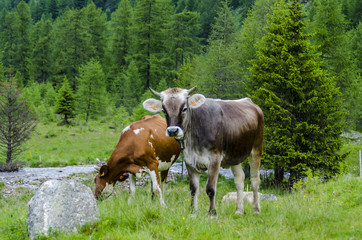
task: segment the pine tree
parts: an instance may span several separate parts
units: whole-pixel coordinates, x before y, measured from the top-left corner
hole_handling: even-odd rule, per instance
[[[88,30],[88,26],[85,21],[85,15],[83,10],[71,10],[67,9],[53,27],[54,32],[53,32],[55,41],[54,41],[52,46],[53,52],[53,59],[55,59],[54,68],[53,80],[57,85],[59,78],[63,78],[64,74],[69,79],[72,89],[75,90],[77,85],[76,80],[76,75],[77,77],[79,67],[90,59],[89,57],[91,48],[89,47],[90,39],[90,34]]]
[[[231,10],[227,1],[222,2],[216,17],[215,22],[212,26],[211,34],[209,40],[209,47],[207,53],[200,57],[197,67],[198,71],[196,78],[197,85],[200,86],[200,90],[208,96],[212,97],[228,99],[233,98],[240,98],[241,96],[240,79],[237,72],[238,67],[235,54],[237,52],[233,43],[235,39],[235,34],[236,30],[235,21],[231,14]]]
[[[131,61],[125,74],[123,75],[122,100],[123,105],[127,108],[128,112],[131,113],[134,107],[139,103],[141,94],[143,93],[143,84],[140,77],[137,67],[134,61]]]
[[[100,8],[97,9],[93,2],[83,9],[84,19],[90,38],[89,39],[89,45],[90,51],[87,57],[90,58],[96,58],[100,60],[104,58],[106,43],[105,33],[107,28],[106,27],[106,16],[102,12]]]
[[[305,171],[310,170],[315,174],[328,179],[341,172],[344,157],[338,153],[342,144],[340,135],[343,125],[341,119],[343,114],[338,101],[338,91],[334,86],[333,81],[319,65],[318,55],[314,53],[314,49],[309,44],[310,35],[304,34],[305,24],[303,20],[303,13],[297,0],[293,0],[286,4],[281,0],[276,3],[265,30],[267,34],[258,47],[258,56],[250,70],[254,91],[252,97],[259,106],[263,109],[265,117],[265,136],[264,163],[275,167],[275,180],[281,184],[284,171],[290,172],[289,185],[305,176]]]
[[[30,28],[32,19],[31,18],[30,9],[28,5],[22,0],[18,5],[16,11],[19,21],[19,25],[17,29],[18,31],[18,43],[16,59],[16,63],[21,74],[21,79],[25,85],[29,79],[29,64],[31,43],[30,42]]]
[[[192,12],[184,11],[179,13],[174,16],[174,20],[169,23],[172,24],[173,34],[172,43],[168,44],[172,46],[171,52],[174,54],[175,68],[177,70],[183,65],[186,60],[190,60],[195,54],[199,53],[199,49],[200,45],[197,36],[200,26],[198,22],[199,18],[199,14],[196,12]]]
[[[64,119],[62,123],[63,124],[69,124],[69,119],[73,118],[75,115],[75,99],[72,90],[66,77],[64,77],[62,85],[57,94],[56,105],[56,111],[54,111],[58,114],[64,115]]]
[[[105,77],[99,61],[92,59],[86,64],[81,66],[79,70],[79,77],[77,77],[79,84],[77,92],[77,108],[80,113],[85,115],[85,123],[87,124],[90,117],[97,117],[101,114],[104,113],[105,105],[106,90],[104,81]]]
[[[243,25],[240,33],[236,39],[235,44],[238,57],[237,61],[239,66],[239,70],[241,73],[241,81],[245,82],[249,79],[247,77],[250,73],[248,69],[251,65],[250,60],[257,59],[257,45],[260,40],[265,34],[264,28],[267,24],[267,17],[272,11],[272,7],[277,0],[256,0],[252,9],[249,13],[247,18],[243,21]],[[242,83],[245,91],[249,93],[249,89],[245,88],[249,85],[245,85]]]
[[[110,51],[109,55],[111,55],[111,65],[109,68],[113,75],[109,78],[114,78],[122,72],[127,68],[127,58],[130,58],[130,54],[132,53],[132,44],[134,39],[132,31],[133,24],[133,8],[128,0],[122,0],[122,1],[116,11],[112,14],[112,18],[110,24],[112,34],[110,38]]]
[[[136,36],[135,41],[137,47],[133,56],[133,57],[137,62],[137,66],[142,77],[145,88],[148,84],[151,86],[158,85],[159,80],[165,77],[172,80],[171,75],[173,69],[172,60],[168,51],[165,50],[170,49],[165,45],[166,39],[170,38],[171,29],[168,23],[171,21],[174,11],[170,0],[140,0],[135,9],[135,22],[134,31]]]
[[[2,59],[4,66],[8,68],[9,69],[16,70],[17,68],[16,59],[15,57],[17,52],[18,34],[17,27],[19,26],[19,22],[18,15],[14,12],[5,12],[4,21],[2,24],[2,31],[0,35],[0,41],[3,47],[2,46],[3,54]]]
[[[52,73],[51,44],[51,35],[52,25],[51,21],[43,16],[39,22],[35,24],[33,28],[32,39],[34,46],[32,50],[32,59],[29,71],[32,77],[35,81],[44,83],[48,81]]]
[[[16,81],[11,76],[8,82],[1,82],[0,91],[0,150],[3,154],[6,160],[6,164],[1,166],[0,167],[0,171],[14,171],[18,170],[18,164],[13,161],[16,161],[19,155],[23,150],[23,144],[30,136],[37,124],[37,121],[34,114],[27,105],[25,100],[20,97],[21,92],[17,85]]]

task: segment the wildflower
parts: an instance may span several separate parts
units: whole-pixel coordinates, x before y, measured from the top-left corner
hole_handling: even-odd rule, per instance
[[[185,217],[181,218],[184,220],[185,220]]]

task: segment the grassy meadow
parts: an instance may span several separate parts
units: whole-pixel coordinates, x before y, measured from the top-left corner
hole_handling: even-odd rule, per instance
[[[118,188],[110,198],[98,202],[101,218],[99,222],[85,226],[76,234],[67,234],[54,232],[48,237],[40,237],[39,239],[102,239],[106,240],[119,239],[252,239],[362,239],[362,189],[361,178],[356,178],[359,173],[358,158],[358,150],[362,148],[360,142],[353,142],[346,139],[342,152],[350,152],[346,162],[346,173],[327,183],[321,183],[318,179],[308,178],[305,182],[304,187],[292,192],[287,192],[262,185],[260,192],[275,194],[279,200],[275,202],[261,201],[261,215],[252,214],[251,206],[246,204],[246,216],[234,216],[235,205],[221,205],[221,199],[228,192],[235,191],[233,180],[220,177],[217,190],[216,203],[218,214],[218,219],[210,219],[207,214],[209,202],[205,192],[206,175],[202,176],[199,203],[199,211],[197,215],[192,215],[190,209],[190,193],[187,178],[179,178],[168,183],[165,198],[168,208],[161,208],[157,198],[151,201],[150,182],[144,187],[137,188],[134,202],[130,206],[127,202],[129,192],[123,188]],[[60,127],[53,125],[39,125],[35,135],[27,144],[28,149],[23,158],[27,166],[61,166],[81,164],[93,164],[96,158],[105,159],[110,155],[118,139],[121,129],[110,129],[105,124],[97,123],[91,123],[86,127],[82,126]],[[0,239],[29,239],[27,229],[27,204],[33,195],[31,191],[24,189],[17,189],[16,193],[6,198],[0,194]],[[84,183],[94,190],[93,175],[85,175]],[[0,190],[5,187],[5,183],[0,182]]]

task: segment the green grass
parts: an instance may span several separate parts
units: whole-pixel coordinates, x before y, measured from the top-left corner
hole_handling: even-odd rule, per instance
[[[346,160],[346,173],[338,178],[323,184],[316,180],[306,181],[306,186],[298,191],[288,192],[279,189],[263,188],[259,192],[266,193],[274,193],[278,198],[278,202],[261,202],[261,215],[254,215],[250,205],[246,205],[246,216],[234,216],[235,205],[221,206],[222,195],[235,190],[233,181],[220,177],[217,190],[216,205],[218,213],[218,219],[210,219],[207,214],[209,202],[205,192],[205,185],[206,177],[202,175],[199,203],[199,213],[195,216],[190,213],[190,193],[187,179],[185,178],[169,183],[165,196],[167,208],[160,207],[158,200],[151,200],[149,184],[143,188],[137,188],[135,199],[133,205],[128,205],[128,192],[120,190],[109,199],[98,202],[101,218],[99,222],[85,226],[76,234],[65,234],[54,232],[48,237],[40,237],[40,239],[176,239],[300,239],[362,239],[362,207],[362,191],[361,178],[356,178],[359,174],[358,152],[361,148],[361,144],[346,139],[341,152],[349,154]],[[91,122],[88,126],[79,126],[60,127],[53,124],[39,124],[34,135],[26,144],[27,150],[21,157],[21,161],[25,162],[27,166],[60,166],[86,164],[94,164],[97,157],[104,161],[109,157],[115,146],[122,129],[110,129],[106,123]],[[0,195],[0,239],[29,239],[27,229],[27,205],[34,193],[24,189],[17,189],[16,193],[7,198]],[[83,182],[93,190],[94,188],[93,175]],[[0,182],[0,192],[5,187],[5,183]]]
[[[221,205],[222,196],[230,191],[234,191],[232,181],[221,178],[218,186],[217,201],[218,219],[210,219],[207,213],[209,201],[205,193],[205,181],[202,181],[199,202],[199,211],[196,216],[191,214],[190,207],[190,194],[186,180],[169,183],[165,198],[168,208],[162,208],[157,199],[151,200],[149,189],[150,185],[137,189],[133,204],[128,205],[128,191],[120,191],[107,200],[98,202],[101,218],[99,222],[85,226],[76,234],[52,233],[50,237],[43,237],[43,239],[159,239],[361,239],[362,235],[361,209],[362,197],[362,188],[361,179],[348,175],[324,184],[315,183],[300,191],[278,196],[278,202],[261,202],[261,215],[254,215],[250,205],[246,205],[246,216],[234,216],[235,204]],[[27,214],[27,203],[32,195],[25,191],[7,199],[0,199],[0,239],[28,239],[26,222]],[[86,184],[93,188],[91,181],[86,181]]]
[[[108,159],[115,147],[120,135],[122,129],[111,129],[105,124],[101,124],[97,122],[91,122],[86,126],[81,125],[77,126],[70,126],[62,127],[58,126],[54,123],[46,124],[39,124],[31,139],[24,145],[26,150],[20,157],[20,161],[25,162],[26,166],[35,167],[52,167],[73,165],[96,164],[96,158],[103,160]]]

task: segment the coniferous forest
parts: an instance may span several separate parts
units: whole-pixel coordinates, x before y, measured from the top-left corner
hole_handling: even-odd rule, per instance
[[[338,163],[344,158],[335,153],[340,147],[341,143],[337,136],[344,130],[362,130],[361,104],[362,34],[362,6],[358,0],[305,0],[299,1],[261,0],[48,0],[0,0],[0,82],[5,82],[13,75],[40,122],[60,122],[66,125],[75,119],[86,123],[91,119],[104,118],[111,122],[130,122],[139,119],[147,113],[142,107],[143,100],[150,97],[147,85],[159,91],[175,86],[185,88],[197,86],[199,92],[208,97],[227,99],[250,97],[262,107],[266,117],[265,161],[271,163],[275,169],[295,173],[295,178],[299,178],[300,168],[323,169],[324,177],[340,171]]]

